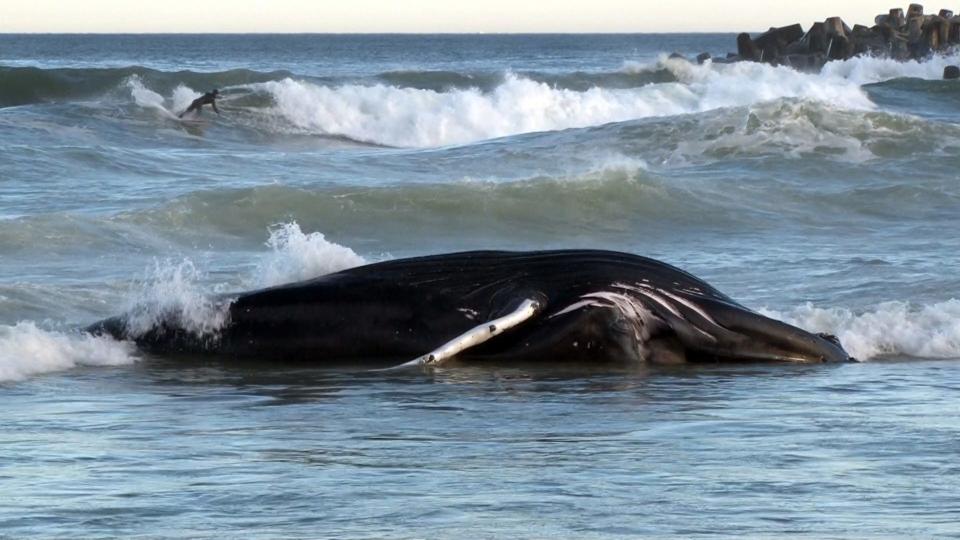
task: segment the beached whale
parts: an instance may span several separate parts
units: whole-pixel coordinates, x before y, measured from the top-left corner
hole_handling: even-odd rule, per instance
[[[800,362],[839,362],[852,360],[834,337],[810,333],[751,311],[694,276],[657,260],[625,253],[591,250],[525,252],[477,251],[387,261],[354,268],[310,280],[221,298],[227,314],[219,331],[203,334],[188,327],[173,313],[147,328],[132,329],[127,315],[104,320],[87,328],[89,332],[133,340],[143,349],[160,353],[203,353],[232,357],[302,361],[318,364],[342,362],[373,366],[434,366],[454,359],[470,362],[640,362],[661,363],[745,361]]]

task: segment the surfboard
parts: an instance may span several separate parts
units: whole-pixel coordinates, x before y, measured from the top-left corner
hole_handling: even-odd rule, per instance
[[[200,115],[193,111],[186,113],[180,113],[184,116],[177,115],[173,115],[178,121],[184,124],[189,125],[202,125],[206,124],[206,120]]]

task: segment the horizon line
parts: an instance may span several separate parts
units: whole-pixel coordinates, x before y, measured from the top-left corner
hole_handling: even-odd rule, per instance
[[[696,31],[669,31],[649,32],[637,31],[633,32],[619,31],[554,31],[492,32],[478,31],[469,32],[419,31],[390,31],[380,32],[376,31],[362,32],[321,32],[305,31],[301,32],[283,31],[240,31],[226,32],[222,31],[200,32],[177,32],[173,31],[139,32],[113,31],[107,32],[93,31],[89,32],[59,31],[11,32],[0,31],[0,36],[31,35],[73,35],[77,36],[94,35],[106,36],[111,35],[332,35],[477,35],[667,35],[690,34],[737,34],[743,32],[754,33],[763,31],[703,30]]]

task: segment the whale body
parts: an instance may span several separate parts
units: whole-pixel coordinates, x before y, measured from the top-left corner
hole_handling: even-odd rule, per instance
[[[752,311],[687,272],[648,257],[594,249],[522,252],[476,251],[393,260],[357,267],[306,281],[218,298],[226,315],[220,328],[210,333],[193,330],[175,312],[159,318],[146,328],[135,328],[127,314],[93,324],[86,331],[135,341],[141,349],[160,354],[185,353],[330,364],[345,363],[369,366],[431,366],[455,360],[467,362],[613,362],[669,364],[691,362],[839,362],[852,360],[835,337],[806,331]]]

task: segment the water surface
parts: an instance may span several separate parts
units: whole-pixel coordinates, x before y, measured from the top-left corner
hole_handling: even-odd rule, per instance
[[[699,65],[667,58],[668,52],[724,54],[735,43],[732,35],[342,36],[0,36],[0,395],[6,415],[0,462],[0,537],[516,537],[692,537],[927,538],[960,536],[956,491],[960,370],[959,236],[960,86],[939,80],[944,65],[960,63],[955,54],[907,64],[864,58],[831,64],[815,75],[757,64]],[[201,325],[216,318],[207,295],[286,283],[371,261],[463,249],[536,249],[600,247],[649,255],[689,270],[744,304],[808,329],[835,333],[863,363],[839,366],[707,366],[650,370],[639,366],[562,368],[457,367],[430,373],[396,374],[144,356],[128,344],[83,336],[76,328],[132,308],[188,314]],[[223,91],[221,110],[183,124],[175,117],[191,100],[215,86]]]

